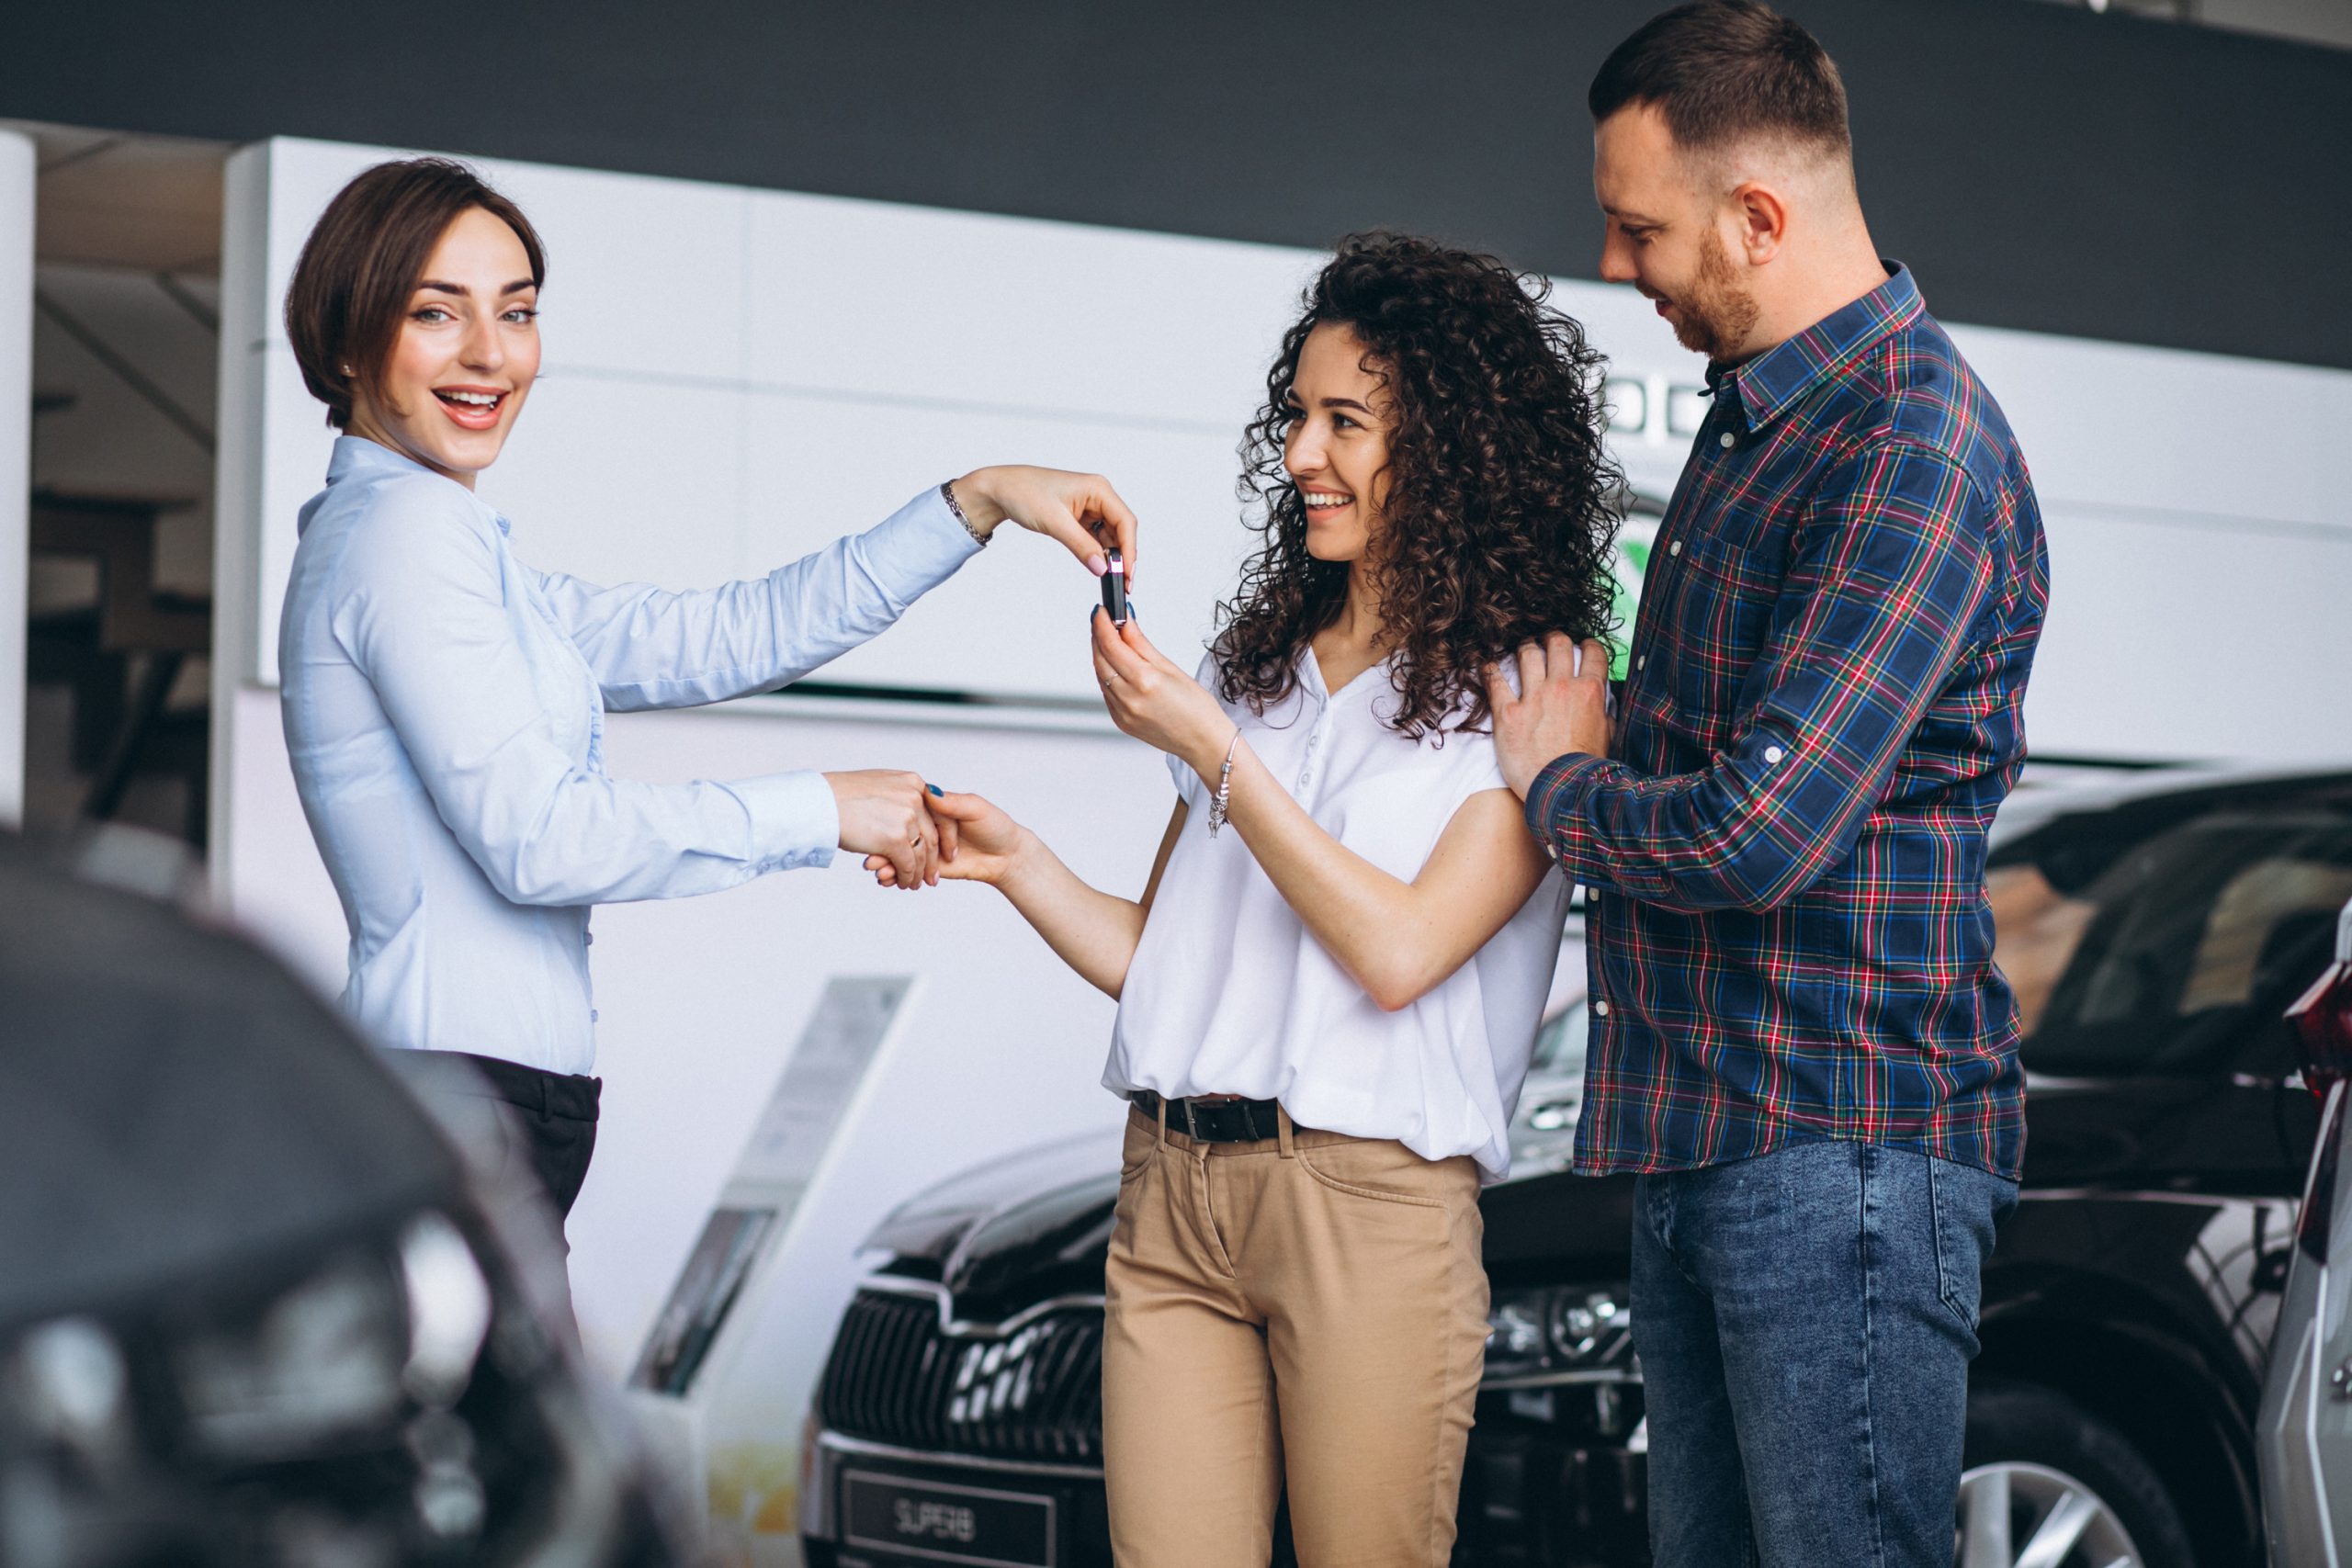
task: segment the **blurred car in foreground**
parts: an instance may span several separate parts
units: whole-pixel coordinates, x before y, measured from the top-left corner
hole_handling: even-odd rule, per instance
[[[2352,1183],[2344,1171],[2346,1123],[2352,1111],[2352,903],[2338,919],[2333,964],[2290,1010],[2301,1035],[2305,1081],[2326,1100],[2322,1127],[2306,1185],[2261,1414],[2261,1461],[2272,1562],[2285,1568],[2337,1568],[2352,1556]]]
[[[678,1560],[631,1440],[582,1371],[529,1245],[487,1219],[469,1169],[379,1059],[277,966],[239,939],[195,925],[164,903],[66,879],[0,835],[0,1564],[18,1568],[151,1565],[652,1564]]]
[[[1986,1269],[1957,1531],[1964,1568],[2253,1568],[2262,1554],[2254,1432],[2260,1382],[2317,1118],[2282,1010],[2326,965],[2337,910],[2352,894],[2352,773],[2173,773],[2013,803],[1997,826],[1987,885],[2002,962],[2028,1026],[2029,1134],[2025,1192]],[[810,1568],[902,1568],[945,1562],[1069,1568],[1110,1562],[1101,1472],[1099,1378],[1103,1258],[1116,1192],[1114,1145],[1090,1140],[1050,1147],[945,1185],[903,1207],[871,1240],[886,1256],[846,1310],[816,1402],[801,1489],[804,1545]],[[1457,1562],[1487,1568],[1645,1562],[1642,1374],[1632,1349],[1627,1294],[1630,1179],[1584,1179],[1564,1169],[1577,1110],[1583,1019],[1575,1007],[1550,1021],[1514,1127],[1515,1176],[1483,1197],[1493,1329],[1463,1491]]]

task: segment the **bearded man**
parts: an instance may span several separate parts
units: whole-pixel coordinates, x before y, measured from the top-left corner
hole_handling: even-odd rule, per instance
[[[1708,366],[1712,406],[1655,544],[1614,727],[1605,706],[1608,649],[1559,637],[1520,652],[1520,696],[1492,679],[1497,749],[1532,829],[1588,896],[1591,1032],[1577,1162],[1588,1173],[1636,1172],[1631,1309],[1647,1397],[1650,1529],[1658,1568],[1950,1564],[1982,1262],[2016,1194],[2025,1131],[2016,1006],[1996,967],[1983,882],[1988,827],[2026,755],[2020,707],[2047,599],[2047,556],[2028,468],[1998,406],[1926,308],[1909,270],[1880,258],[1858,201],[1843,83],[1807,31],[1751,0],[1707,0],[1660,15],[1613,52],[1590,87],[1605,278],[1634,285]]]

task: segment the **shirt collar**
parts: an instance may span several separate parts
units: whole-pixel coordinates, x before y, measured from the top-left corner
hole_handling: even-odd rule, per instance
[[[1914,322],[1924,311],[1924,305],[1909,269],[1898,263],[1885,263],[1889,275],[1884,283],[1799,333],[1737,366],[1711,365],[1706,375],[1711,391],[1726,392],[1752,431],[1778,416],[1821,379],[1839,370],[1873,345]]]
[[[1351,692],[1386,689],[1393,685],[1393,680],[1378,678],[1390,672],[1397,656],[1394,652],[1379,660],[1336,693],[1331,692],[1323,681],[1319,661],[1313,654],[1311,640],[1302,648],[1295,662],[1299,689],[1318,707],[1328,706],[1337,696]]]
[[[484,517],[494,524],[502,535],[512,533],[507,520],[475,493],[422,464],[371,439],[345,434],[338,436],[334,444],[326,477],[329,486],[357,475],[416,473],[436,478],[459,489]]]

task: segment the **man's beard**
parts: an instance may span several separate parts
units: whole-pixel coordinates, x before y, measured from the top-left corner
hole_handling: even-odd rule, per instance
[[[1697,270],[1685,297],[1672,300],[1679,320],[1672,324],[1677,337],[1683,346],[1717,362],[1727,362],[1736,357],[1752,332],[1760,313],[1755,299],[1741,289],[1719,234],[1710,229],[1702,243]]]

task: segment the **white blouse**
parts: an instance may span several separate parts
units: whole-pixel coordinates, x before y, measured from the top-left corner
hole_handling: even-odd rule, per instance
[[[1554,971],[1571,889],[1563,876],[1547,875],[1522,908],[1461,968],[1408,1007],[1386,1013],[1318,942],[1257,863],[1235,829],[1209,837],[1207,788],[1187,765],[1171,756],[1169,765],[1189,809],[1126,977],[1103,1083],[1121,1094],[1147,1089],[1170,1097],[1220,1093],[1280,1100],[1298,1124],[1362,1137],[1395,1139],[1430,1160],[1471,1154],[1492,1179],[1508,1173],[1509,1129]],[[1452,730],[1414,742],[1386,725],[1397,704],[1387,662],[1368,669],[1336,694],[1327,694],[1312,650],[1302,653],[1297,687],[1261,717],[1243,704],[1223,704],[1257,755],[1323,829],[1371,863],[1408,882],[1417,876],[1459,807],[1476,793],[1505,788],[1490,734]],[[1215,692],[1214,654],[1195,678]]]

